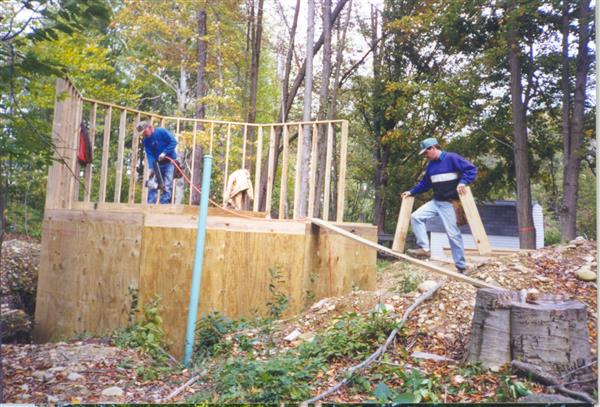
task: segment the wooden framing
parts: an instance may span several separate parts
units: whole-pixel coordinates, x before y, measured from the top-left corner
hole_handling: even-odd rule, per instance
[[[487,255],[492,252],[488,237],[483,226],[476,204],[471,191],[470,187],[466,186],[466,194],[459,194],[460,199],[466,216],[474,239],[476,245],[481,255]]]
[[[331,165],[333,153],[333,128],[331,123],[327,123],[327,128],[326,161],[325,169],[324,190],[323,210],[322,211],[322,217],[325,221],[329,220],[330,193],[331,175]]]
[[[92,157],[95,155],[95,140],[96,130],[97,108],[97,103],[94,102],[91,107],[90,111],[89,122],[90,123],[88,133],[89,134],[92,153]],[[85,169],[84,177],[85,181],[84,202],[90,202],[91,197],[92,183],[93,169],[93,165],[88,164]]]
[[[115,188],[114,195],[114,202],[119,203],[121,199],[121,189],[123,174],[124,147],[125,141],[126,130],[127,120],[127,110],[123,110],[120,115],[118,145],[117,157],[116,172]]]
[[[254,192],[255,193],[253,205],[253,211],[259,211],[260,193],[260,178],[261,174],[262,154],[262,145],[263,131],[261,126],[258,129],[257,141],[256,154],[255,181]]]
[[[345,190],[346,168],[347,162],[348,140],[348,122],[343,120],[342,125],[341,144],[339,165],[338,186],[337,209],[336,222],[343,222],[344,211],[345,207]]]
[[[484,281],[473,278],[457,272],[440,267],[435,265],[397,252],[344,230],[332,224],[319,219],[312,218],[310,221],[319,227],[327,229],[382,252],[397,258],[405,260],[409,262],[420,266],[429,270],[452,278],[455,280],[465,282],[479,288],[503,289],[503,288],[490,284]]]
[[[400,210],[396,229],[392,246],[392,250],[398,252],[403,253],[405,248],[406,238],[410,224],[410,219],[414,203],[414,196],[409,196],[402,199],[401,209]]]
[[[192,123],[194,129],[192,153],[195,154],[199,122],[208,131],[210,139],[202,139],[222,171],[218,173],[219,183],[223,185],[222,205],[226,203],[226,190],[228,178],[233,165],[239,165],[240,157],[231,154],[239,154],[237,139],[241,137],[241,163],[243,168],[253,167],[254,199],[252,207],[255,212],[262,206],[269,212],[278,212],[281,219],[286,218],[288,210],[289,176],[293,177],[294,189],[292,217],[297,219],[300,199],[308,199],[308,213],[314,215],[316,202],[322,202],[324,219],[328,219],[334,211],[337,222],[343,220],[347,155],[348,123],[343,120],[304,121],[291,123],[272,123],[264,124],[164,116],[128,108],[111,103],[81,97],[68,80],[62,79],[57,84],[57,95],[67,95],[56,98],[53,130],[57,156],[65,164],[56,166],[50,178],[48,204],[57,207],[67,207],[78,201],[104,203],[110,201],[126,203],[147,202],[148,190],[145,183],[151,170],[143,164],[141,200],[136,192],[139,182],[136,166],[140,160],[140,135],[135,130],[135,124],[146,117],[153,126],[175,125],[177,135],[186,123]],[[82,179],[78,179],[79,167],[75,152],[77,148],[79,124],[84,110],[84,103],[89,104],[90,130],[94,146],[98,125],[98,109],[103,109],[104,120],[103,141],[94,152],[99,172],[95,179],[92,166],[87,166]],[[310,157],[308,197],[300,197],[300,189],[303,131],[309,130],[306,126],[312,127],[313,137]],[[325,185],[316,192],[317,157],[319,125],[326,131]],[[253,163],[248,164],[247,135],[249,126],[257,130]],[[218,133],[227,125],[227,135],[224,143],[215,144],[215,125]],[[289,165],[291,143],[296,143],[296,167]],[[263,133],[265,128],[270,129],[268,146],[265,153],[263,146]],[[298,126],[298,139],[290,139],[290,126]],[[337,196],[333,197],[331,181],[336,170]],[[282,149],[282,159],[275,165],[275,154],[277,147]],[[113,128],[113,116],[119,113],[118,130]],[[122,197],[123,182],[128,182],[127,197]],[[131,140],[131,156],[125,157],[128,140]],[[338,140],[335,134],[335,126],[339,124],[342,128]],[[275,145],[276,135],[280,130],[283,135],[279,144]],[[260,190],[261,178],[266,178],[266,188]],[[276,194],[279,186],[279,202],[272,202]],[[82,180],[84,187],[83,195],[79,191]],[[132,121],[134,129],[128,134],[128,129]],[[240,131],[232,132],[233,126],[239,126]],[[267,163],[263,163],[263,155],[267,153]],[[98,196],[92,197],[92,191],[98,191]],[[142,157],[145,161],[145,151],[142,147]],[[197,170],[192,162],[192,171]],[[108,198],[107,191],[114,195]],[[174,204],[175,190],[171,204]]]
[[[271,212],[271,205],[275,174],[274,173],[275,140],[275,133],[274,126],[270,126],[270,131],[269,150],[268,159],[267,182],[266,199],[265,210],[268,214]]]
[[[307,217],[314,217],[314,203],[316,191],[315,192],[316,177],[318,161],[318,126],[315,122],[313,125],[311,150],[309,172],[309,189],[308,202]]]
[[[285,219],[286,217],[287,192],[288,182],[287,176],[288,176],[289,135],[288,127],[289,126],[285,125],[283,127],[283,152],[281,177],[280,186],[279,218],[280,219]]]
[[[296,163],[295,172],[296,172],[294,188],[294,197],[293,218],[296,219],[299,217],[300,195],[300,187],[301,177],[300,170],[302,161],[303,145],[303,140],[304,136],[303,131],[302,124],[298,124],[297,148]]]
[[[139,122],[141,117],[140,113],[137,112],[133,126],[131,161],[130,178],[128,198],[128,203],[131,204],[135,202],[136,181],[137,177],[137,173],[136,168],[137,168],[138,156],[140,144],[140,133],[137,132],[136,127],[137,123]]]
[[[102,154],[101,172],[100,179],[99,202],[106,202],[106,197],[108,166],[109,153],[110,137],[111,130],[112,112],[112,106],[108,106],[105,114],[103,139]]]

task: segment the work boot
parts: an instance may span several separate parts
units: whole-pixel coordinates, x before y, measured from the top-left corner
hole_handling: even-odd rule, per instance
[[[430,257],[430,251],[422,248],[419,248],[415,249],[410,249],[406,251],[409,256],[421,259],[429,259]]]
[[[468,265],[462,268],[460,267],[456,267],[456,269],[459,273],[467,275],[470,270]]]

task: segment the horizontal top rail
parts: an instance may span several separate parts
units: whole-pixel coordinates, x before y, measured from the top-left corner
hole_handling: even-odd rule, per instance
[[[209,119],[202,119],[174,116],[165,116],[119,105],[112,103],[85,97],[82,97],[83,101],[111,107],[116,109],[125,110],[161,120],[174,120],[207,123],[222,124],[259,127],[270,126],[281,126],[308,125],[324,123],[342,123],[347,121],[343,119],[303,121],[287,122],[259,123],[254,123]]]

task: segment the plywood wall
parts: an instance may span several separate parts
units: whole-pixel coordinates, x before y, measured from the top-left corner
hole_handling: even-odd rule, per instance
[[[308,284],[309,296],[317,299],[346,294],[354,289],[367,290],[373,290],[376,286],[376,251],[373,249],[327,230],[312,226],[307,235],[306,273],[308,277]],[[333,223],[333,224],[374,242],[377,242],[377,230],[375,226],[349,223]]]
[[[128,288],[139,288],[139,303],[144,304],[157,295],[161,298],[161,314],[172,352],[177,356],[182,356],[195,252],[197,216],[183,211],[177,214],[169,214],[66,210],[53,210],[47,212],[44,229],[37,302],[35,340],[40,341],[69,337],[78,332],[101,334],[126,326],[132,298]],[[314,227],[308,222],[210,216],[208,220],[199,311],[199,317],[215,311],[233,318],[267,313],[267,304],[274,299],[268,286],[275,282],[277,291],[288,298],[289,305],[284,317],[296,314],[318,299],[349,293],[353,288],[375,289],[376,255],[374,250],[346,238]],[[341,224],[345,228],[371,240],[376,241],[376,228],[368,225]],[[269,270],[276,270],[280,281],[273,280]]]
[[[305,224],[296,222],[283,226],[277,221],[228,220],[224,221],[215,218],[210,218],[206,236],[205,254],[200,296],[199,317],[215,311],[233,318],[256,315],[265,315],[268,302],[273,299],[268,287],[273,281],[269,269],[277,270],[281,277],[276,289],[289,298],[289,314],[298,313],[304,306],[304,262]],[[144,229],[140,284],[141,301],[147,301],[155,295],[160,296],[165,330],[171,342],[171,349],[174,354],[181,355],[184,343],[196,242],[196,228],[183,227],[187,219],[172,220],[178,227],[167,226],[158,216],[147,220],[148,226]]]
[[[37,294],[34,339],[40,341],[69,337],[78,332],[102,334],[112,331],[117,327],[126,325],[132,297],[127,289],[138,287],[139,266],[142,237],[143,215],[59,210],[48,210],[45,216]]]

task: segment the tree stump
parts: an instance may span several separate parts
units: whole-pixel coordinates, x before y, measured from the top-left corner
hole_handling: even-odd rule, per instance
[[[518,360],[536,365],[552,374],[560,374],[570,371],[586,364],[591,360],[590,346],[588,336],[586,304],[576,301],[566,301],[559,297],[546,295],[536,296],[529,296],[515,292],[489,289],[478,289],[472,325],[471,337],[466,358],[467,362],[479,362],[486,368],[498,367],[513,360]]]

